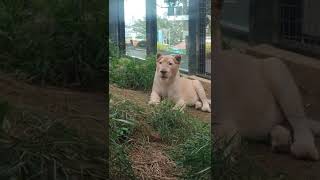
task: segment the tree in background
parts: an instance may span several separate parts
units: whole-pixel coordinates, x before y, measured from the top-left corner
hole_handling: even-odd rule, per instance
[[[168,19],[164,18],[162,18],[158,16],[157,18],[157,22],[158,30],[166,30],[166,34],[168,37],[170,33],[169,42],[167,43],[172,44],[176,44],[183,41],[184,40],[183,33],[182,33],[186,25],[186,22],[184,21],[169,21]],[[140,20],[136,20],[132,26],[127,26],[130,28],[136,33],[137,33],[137,38],[142,39],[146,39],[146,23],[145,19],[138,19]]]

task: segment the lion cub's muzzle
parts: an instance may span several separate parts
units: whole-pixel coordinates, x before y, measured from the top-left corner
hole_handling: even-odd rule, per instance
[[[162,69],[158,72],[160,72],[160,78],[163,79],[167,79],[168,77],[168,71],[164,69]]]

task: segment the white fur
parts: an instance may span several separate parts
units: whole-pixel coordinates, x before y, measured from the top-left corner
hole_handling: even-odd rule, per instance
[[[210,103],[207,98],[203,87],[200,82],[201,81],[195,80],[191,80],[180,76],[179,69],[179,65],[172,56],[162,56],[158,58],[156,70],[150,99],[149,104],[158,104],[162,98],[167,98],[175,102],[175,109],[179,109],[183,110],[186,105],[191,106],[195,106],[196,108],[206,112],[211,112]],[[162,79],[161,76],[160,70],[167,70],[167,79]],[[162,64],[158,63],[162,61]],[[171,65],[167,64],[171,62]]]

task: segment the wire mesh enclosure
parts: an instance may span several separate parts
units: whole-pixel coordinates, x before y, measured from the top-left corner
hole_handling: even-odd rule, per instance
[[[209,76],[211,76],[211,41],[211,0],[206,0],[204,5],[205,7],[205,34],[206,32],[205,41],[205,67],[205,73]]]
[[[199,35],[200,33],[199,42],[199,61],[198,72],[205,75],[206,73],[206,53],[205,54],[206,48],[205,49],[206,43],[206,41],[205,43],[206,37],[206,0],[202,0],[198,3],[200,3],[199,8],[199,20],[200,18],[199,25]]]
[[[320,7],[320,0],[281,0],[279,3],[280,27],[279,38],[282,45],[303,50],[319,55],[320,53],[320,24],[318,12]]]
[[[196,66],[193,68],[189,67],[189,69],[194,69],[194,73],[198,75],[206,78],[211,80],[211,13],[210,9],[211,5],[211,0],[199,0],[194,2],[192,9],[194,11],[191,13],[192,21],[189,27],[190,31],[195,31],[190,34],[191,39],[188,41],[192,42],[193,37],[196,41],[195,46],[196,48],[194,57],[189,58],[192,60],[194,58],[197,60],[190,66]],[[193,51],[191,47],[189,47],[190,53]]]

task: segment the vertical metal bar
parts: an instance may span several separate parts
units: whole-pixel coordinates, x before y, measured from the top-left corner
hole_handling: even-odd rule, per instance
[[[189,62],[188,64],[189,74],[195,74],[197,71],[197,63],[198,59],[197,54],[197,33],[198,35],[197,26],[198,13],[197,11],[199,3],[199,0],[190,0],[189,3],[189,16],[188,31],[189,29],[188,46],[188,56]]]
[[[118,35],[119,49],[120,53],[124,54],[125,52],[125,26],[124,9],[124,0],[117,0],[119,1],[118,12]]]
[[[255,30],[255,24],[256,18],[255,20],[256,14],[256,0],[250,0],[249,9],[249,30],[248,39],[250,44],[253,44],[254,42],[254,36],[253,34]]]
[[[206,21],[206,0],[199,0],[199,33],[198,37],[199,41],[198,47],[199,45],[199,62],[198,73],[201,74],[205,74],[206,68],[205,69],[206,64],[205,59],[205,51],[206,29],[205,23]]]
[[[149,55],[156,54],[157,50],[157,23],[156,0],[146,0],[146,37],[147,43],[146,41],[147,47],[147,55]]]
[[[112,41],[118,45],[118,1],[116,0],[110,0],[109,3],[109,37],[111,41]]]
[[[280,31],[279,27],[280,27],[279,25],[281,24],[279,18],[279,1],[277,0],[273,0],[273,11],[272,13],[274,14],[273,19],[273,29],[272,33],[273,31],[272,38],[272,43],[278,43],[279,41],[279,37]]]

